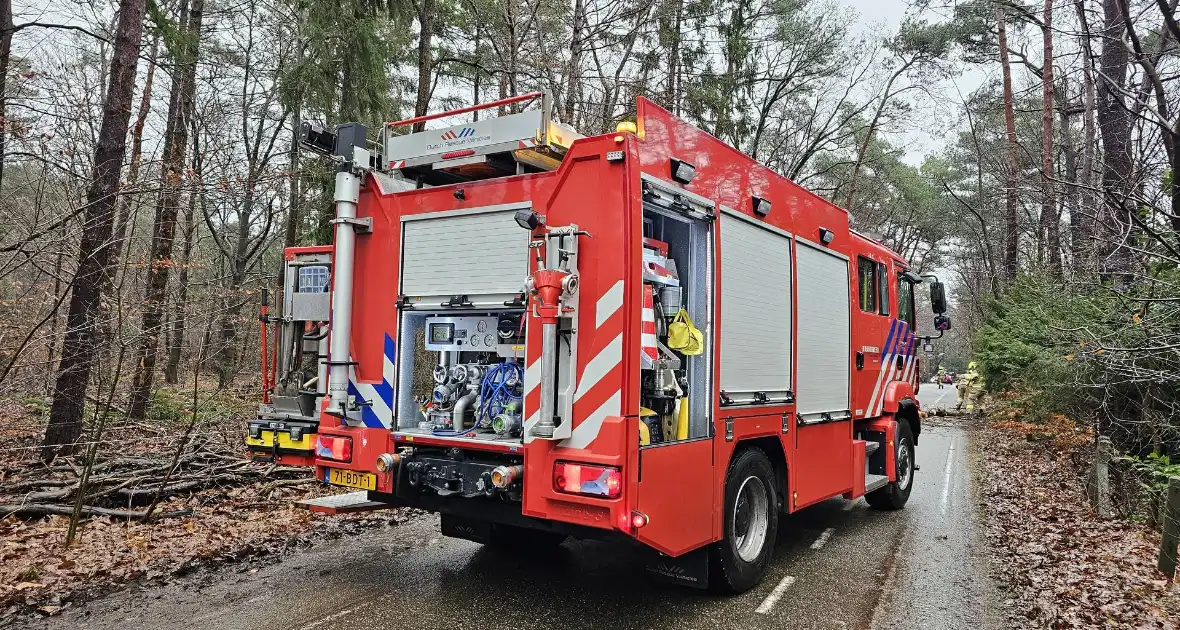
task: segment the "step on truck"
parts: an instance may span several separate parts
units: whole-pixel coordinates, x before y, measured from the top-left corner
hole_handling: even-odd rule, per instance
[[[304,127],[304,145],[337,162],[328,321],[316,310],[313,322],[290,325],[279,371],[289,370],[291,344],[319,354],[314,378],[292,377],[251,427],[259,455],[314,435],[314,474],[325,483],[357,489],[366,507],[412,507],[440,513],[443,534],[491,544],[539,548],[572,536],[617,541],[647,549],[649,571],[676,582],[738,593],[759,583],[771,558],[780,516],[835,497],[864,498],[874,509],[899,510],[912,492],[920,424],[917,347],[933,338],[916,330],[915,286],[924,281],[897,252],[850,229],[849,214],[641,97],[635,120],[608,134],[586,138],[553,120],[548,96],[538,93],[387,124],[372,142],[362,126]],[[514,113],[410,133],[411,126],[493,108]],[[930,276],[934,329],[949,329],[943,286]],[[288,266],[287,291],[301,289],[301,264]],[[273,418],[279,401],[302,417]]]

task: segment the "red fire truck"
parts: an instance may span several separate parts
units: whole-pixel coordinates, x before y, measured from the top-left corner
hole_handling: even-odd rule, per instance
[[[539,93],[389,124],[374,144],[360,125],[304,129],[304,145],[336,157],[335,234],[329,262],[321,250],[290,251],[284,309],[305,306],[302,316],[281,315],[282,371],[268,405],[251,426],[251,447],[261,455],[305,457],[325,483],[361,489],[369,506],[412,506],[441,514],[443,534],[489,543],[537,546],[558,544],[568,536],[619,541],[649,549],[651,571],[679,582],[739,592],[756,585],[768,567],[780,516],[834,497],[865,498],[874,509],[903,508],[912,488],[921,422],[917,400],[918,342],[913,287],[923,281],[896,252],[850,229],[847,213],[643,98],[635,121],[610,134],[586,138],[552,120],[547,96]],[[407,134],[413,124],[536,100],[539,108]],[[930,278],[936,329],[949,328],[942,285]],[[317,360],[314,375],[290,369],[302,351]]]

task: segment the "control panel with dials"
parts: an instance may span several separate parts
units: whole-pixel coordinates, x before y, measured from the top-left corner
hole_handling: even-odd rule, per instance
[[[428,318],[426,322],[426,350],[433,351],[495,352],[497,344],[501,342],[498,333],[498,318],[494,316],[462,316],[456,317],[441,316]]]

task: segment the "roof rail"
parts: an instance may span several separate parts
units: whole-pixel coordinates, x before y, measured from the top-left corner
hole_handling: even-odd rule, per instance
[[[556,169],[572,142],[582,136],[568,127],[552,120],[552,100],[547,92],[533,92],[486,103],[386,123],[382,136],[383,168],[389,171],[399,171],[407,178],[434,185]],[[397,129],[442,118],[524,102],[538,100],[542,100],[540,108],[441,128],[408,133],[394,133]]]

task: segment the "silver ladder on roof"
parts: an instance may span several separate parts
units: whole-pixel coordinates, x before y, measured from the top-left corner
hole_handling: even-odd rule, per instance
[[[401,171],[406,177],[432,181],[426,183],[443,183],[509,175],[533,170],[546,171],[556,169],[571,144],[583,136],[567,126],[552,120],[552,102],[547,92],[535,92],[478,105],[387,123],[382,134],[383,168],[390,171]],[[399,129],[440,118],[539,99],[541,108],[447,127],[408,133],[395,133]]]

